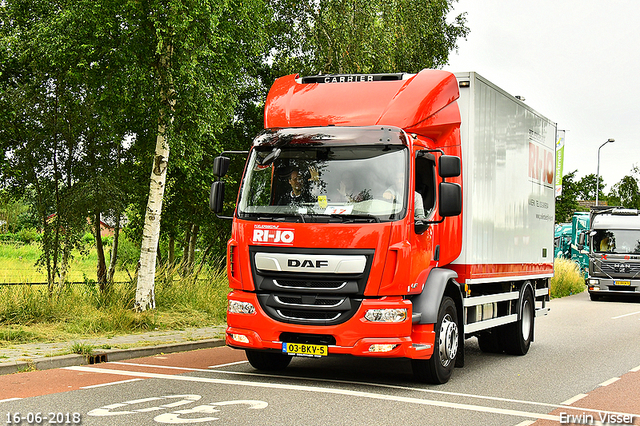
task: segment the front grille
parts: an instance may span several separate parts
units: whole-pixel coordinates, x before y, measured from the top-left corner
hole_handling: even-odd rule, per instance
[[[290,343],[310,344],[327,345],[336,345],[336,339],[333,335],[309,334],[283,332],[280,336],[280,341]]]
[[[279,287],[284,288],[288,288],[292,289],[301,288],[329,289],[337,289],[342,288],[347,285],[347,282],[343,280],[335,281],[321,281],[299,280],[281,279],[277,279],[279,280],[274,280],[274,284]]]
[[[286,318],[291,320],[304,321],[322,321],[320,322],[330,321],[338,319],[341,315],[340,313],[320,312],[307,311],[293,310],[286,310],[277,310],[277,312],[282,318]]]
[[[612,274],[630,274],[635,275],[640,274],[640,263],[622,262],[603,262],[600,264],[600,268],[603,273]]]
[[[277,295],[273,297],[275,301],[285,305],[294,305],[321,306],[337,306],[344,302],[345,298],[336,299],[330,298],[320,298],[313,296],[277,296]]]
[[[250,247],[250,255],[253,275],[258,301],[268,316],[280,322],[321,326],[334,325],[345,322],[356,313],[362,301],[374,254],[374,250],[290,249],[279,247]],[[271,258],[282,258],[282,254],[301,256],[344,256],[345,260],[349,260],[356,256],[366,258],[366,265],[361,273],[316,273],[272,270],[257,270],[255,259],[256,253],[277,253]]]

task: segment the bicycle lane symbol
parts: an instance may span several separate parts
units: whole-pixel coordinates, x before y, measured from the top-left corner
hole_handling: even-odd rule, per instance
[[[194,403],[202,398],[201,395],[187,394],[185,395],[170,395],[158,397],[153,397],[127,401],[120,403],[107,405],[97,409],[91,410],[87,415],[96,417],[131,415],[141,413],[149,413],[172,409],[181,406]],[[192,408],[178,410],[167,413],[158,414],[154,418],[155,422],[167,424],[175,424],[196,423],[219,420],[221,418],[212,416],[213,414],[223,411],[215,407],[220,407],[232,405],[248,405],[247,409],[265,409],[269,404],[263,401],[249,400],[235,400],[210,403],[196,406]],[[135,409],[129,408],[135,405],[158,401],[170,401],[177,400],[176,402],[169,402],[157,406]],[[126,410],[113,411],[114,410],[130,407]]]

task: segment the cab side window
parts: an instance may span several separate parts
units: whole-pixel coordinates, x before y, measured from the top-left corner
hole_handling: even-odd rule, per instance
[[[415,217],[422,219],[427,218],[431,213],[435,206],[435,185],[436,181],[435,176],[435,162],[433,159],[422,157],[416,158],[415,177]]]

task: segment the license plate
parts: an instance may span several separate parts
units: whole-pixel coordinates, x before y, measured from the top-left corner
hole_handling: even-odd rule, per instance
[[[621,286],[630,286],[631,284],[631,282],[629,281],[614,281],[614,285]]]
[[[315,357],[328,356],[328,347],[325,345],[305,344],[286,343],[282,343],[282,352],[286,353],[290,355],[302,356]]]

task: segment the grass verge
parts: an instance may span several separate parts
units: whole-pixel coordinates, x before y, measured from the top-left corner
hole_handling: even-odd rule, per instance
[[[161,268],[157,273],[155,292],[156,296],[156,309],[140,313],[134,311],[135,287],[133,283],[115,284],[107,293],[101,293],[95,283],[70,285],[56,291],[50,297],[46,286],[0,286],[0,348],[23,343],[71,341],[89,338],[110,337],[117,335],[135,333],[153,330],[171,330],[224,324],[226,311],[226,296],[229,290],[224,269],[204,266],[196,273],[184,274],[177,268]]]
[[[556,258],[554,261],[554,276],[550,282],[550,295],[552,299],[579,293],[585,290],[586,287],[584,279],[580,272],[579,267],[577,263],[568,259],[560,258]]]
[[[36,268],[35,265],[41,254],[41,248],[37,243],[17,245],[4,243],[6,244],[0,244],[0,283],[30,283],[47,282],[46,270]],[[75,249],[72,254],[72,258],[69,266],[68,281],[75,282],[85,281],[91,279],[95,279],[96,273],[97,256],[95,247],[91,247],[84,254]],[[128,277],[125,271],[117,270],[115,276],[115,281],[125,281]],[[107,263],[109,254],[107,252]]]

